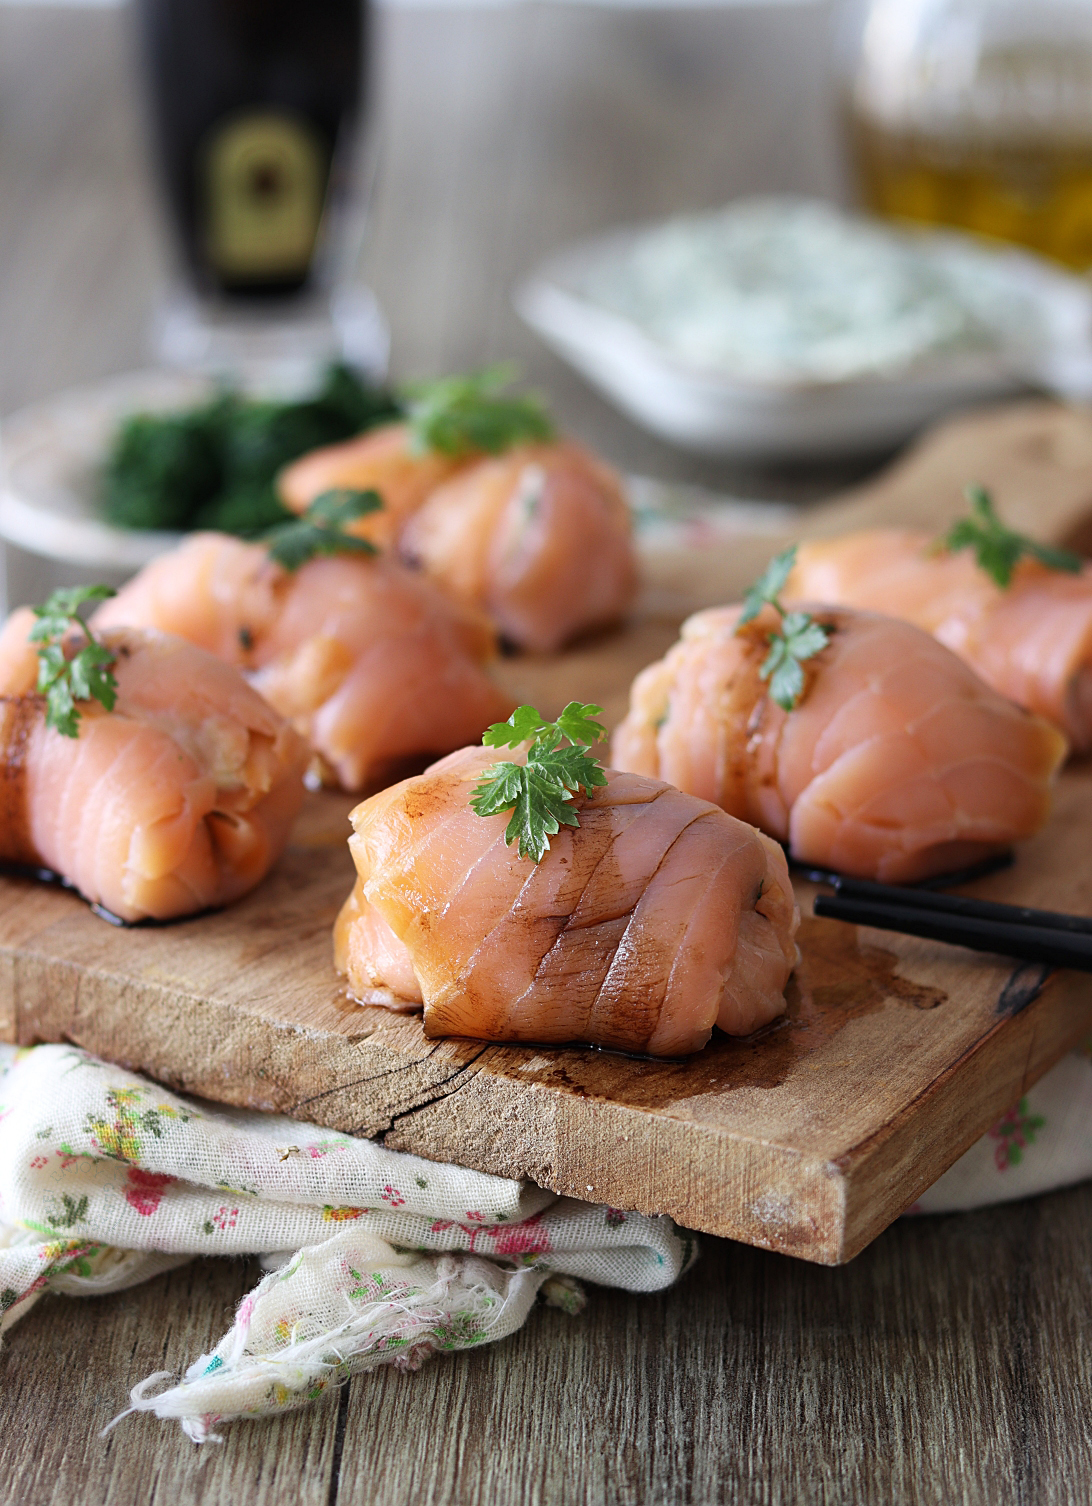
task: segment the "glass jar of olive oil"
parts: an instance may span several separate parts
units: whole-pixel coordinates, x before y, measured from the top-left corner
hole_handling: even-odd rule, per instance
[[[863,196],[869,208],[885,215],[958,228],[1022,244],[1080,270],[1092,267],[1092,0],[872,0],[866,11],[849,100],[850,130]]]

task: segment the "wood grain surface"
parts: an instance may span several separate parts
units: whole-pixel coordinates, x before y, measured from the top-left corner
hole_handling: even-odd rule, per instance
[[[46,1299],[13,1331],[0,1359],[0,1500],[7,1506],[237,1506],[325,1506],[340,1502],[533,1503],[919,1503],[1082,1503],[1091,1498],[1092,1186],[967,1215],[898,1221],[846,1268],[831,1270],[707,1237],[702,1262],[676,1290],[645,1299],[598,1291],[580,1320],[541,1310],[512,1341],[405,1375],[382,1373],[353,1381],[333,1404],[270,1423],[232,1427],[225,1448],[198,1453],[172,1427],[133,1417],[103,1440],[97,1430],[124,1405],[128,1386],[161,1366],[178,1371],[222,1333],[257,1272],[245,1263],[202,1261],[133,1291],[91,1302]],[[619,222],[706,205],[752,189],[839,190],[835,135],[820,91],[828,6],[818,5],[640,14],[558,5],[480,12],[409,10],[381,17],[381,170],[364,267],[393,322],[395,371],[422,374],[515,354],[566,423],[628,470],[691,479],[749,496],[814,500],[868,471],[868,464],[764,472],[693,462],[635,431],[522,330],[508,303],[513,278],[563,241]],[[0,412],[79,381],[147,364],[147,326],[164,285],[168,258],[152,214],[122,11],[0,7]],[[57,578],[27,555],[8,560],[13,600],[40,599]]]
[[[696,1269],[674,1290],[643,1298],[597,1290],[581,1318],[538,1308],[521,1332],[498,1346],[434,1361],[414,1375],[385,1370],[354,1379],[336,1396],[292,1417],[227,1426],[225,1446],[198,1452],[171,1425],[133,1416],[102,1440],[97,1432],[124,1404],[126,1383],[160,1368],[179,1369],[209,1347],[259,1273],[253,1263],[203,1260],[126,1293],[89,1302],[47,1298],[14,1330],[0,1370],[6,1426],[0,1439],[0,1500],[7,1506],[357,1506],[404,1506],[408,1502],[661,1506],[729,1502],[736,1506],[888,1506],[1082,1506],[1092,1491],[1092,1437],[1087,1402],[1092,1379],[1092,1313],[1088,1300],[1092,1248],[1092,1185],[974,1214],[903,1220],[844,1270],[829,1270],[711,1238]]]

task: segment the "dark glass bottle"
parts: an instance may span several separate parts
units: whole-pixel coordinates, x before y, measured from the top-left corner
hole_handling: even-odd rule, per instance
[[[343,191],[347,157],[362,99],[369,27],[367,0],[137,0],[136,9],[164,187],[186,262],[202,292],[280,298],[306,289],[315,279],[326,223]]]

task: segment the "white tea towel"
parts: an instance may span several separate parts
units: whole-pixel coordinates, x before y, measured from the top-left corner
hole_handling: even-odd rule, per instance
[[[567,1199],[525,1183],[428,1161],[283,1117],[225,1109],[185,1098],[72,1047],[50,1045],[19,1052],[0,1045],[0,1332],[12,1325],[46,1289],[75,1296],[118,1290],[201,1254],[262,1254],[274,1268],[240,1305],[233,1327],[214,1351],[193,1363],[179,1383],[150,1393],[170,1377],[152,1376],[133,1391],[133,1407],[176,1418],[197,1442],[211,1437],[218,1420],[299,1406],[354,1371],[387,1362],[415,1369],[428,1355],[499,1339],[519,1327],[542,1286],[549,1300],[575,1311],[583,1302],[578,1279],[649,1292],[671,1284],[696,1257],[696,1241],[665,1217],[649,1217]]]
[[[907,1211],[914,1213],[936,1213],[958,1211],[1020,1199],[1092,1178],[1092,1038],[1081,1049],[1066,1055],[1045,1075]]]

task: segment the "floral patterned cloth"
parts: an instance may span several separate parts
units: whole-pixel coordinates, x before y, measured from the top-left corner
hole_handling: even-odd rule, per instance
[[[1048,1073],[907,1210],[912,1213],[941,1213],[1012,1201],[1092,1178],[1092,1039],[1079,1050],[1067,1055]]]
[[[47,1290],[76,1296],[119,1290],[202,1254],[261,1254],[270,1274],[242,1301],[231,1329],[212,1353],[198,1358],[177,1384],[159,1374],[133,1388],[132,1407],[178,1419],[195,1442],[213,1438],[216,1423],[226,1418],[275,1412],[310,1401],[351,1372],[388,1362],[414,1369],[429,1355],[497,1340],[519,1328],[538,1294],[575,1313],[583,1303],[580,1279],[647,1292],[670,1285],[695,1259],[696,1241],[665,1217],[647,1217],[564,1198],[525,1183],[428,1161],[279,1116],[235,1111],[184,1098],[69,1046],[41,1046],[21,1052],[0,1045],[0,1333],[12,1325]]]
[[[670,1222],[563,1198],[524,1183],[430,1162],[278,1116],[239,1112],[183,1098],[72,1047],[43,1046],[20,1052],[0,1045],[0,1332],[14,1324],[46,1290],[72,1295],[102,1294],[134,1284],[204,1253],[261,1254],[269,1273],[239,1306],[233,1326],[212,1352],[199,1357],[180,1380],[158,1373],[133,1388],[132,1408],[176,1418],[194,1441],[213,1439],[220,1420],[280,1411],[312,1401],[348,1374],[389,1362],[413,1370],[431,1355],[500,1339],[521,1326],[538,1294],[574,1313],[583,1305],[580,1279],[640,1292],[667,1287],[694,1261],[697,1242]],[[908,1211],[945,1212],[1025,1197],[1092,1176],[1092,1049],[1092,1044],[1062,1060]]]

